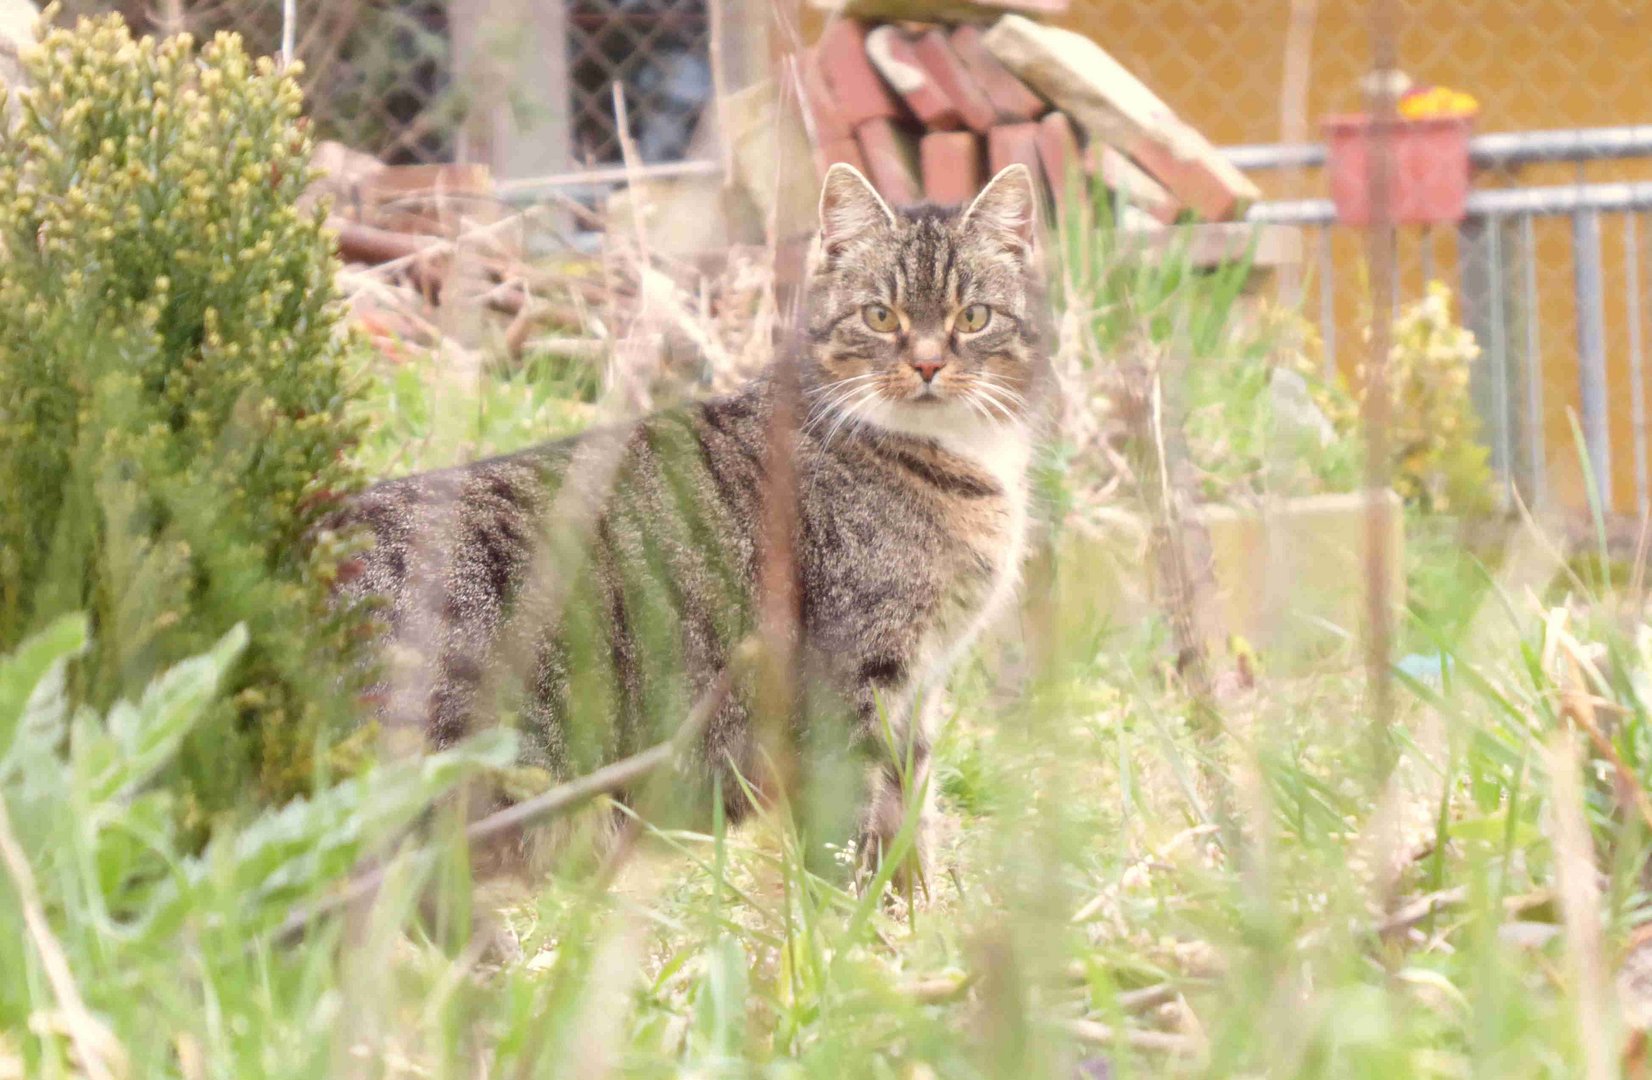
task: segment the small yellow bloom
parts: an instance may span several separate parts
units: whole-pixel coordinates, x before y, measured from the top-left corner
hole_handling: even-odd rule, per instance
[[[1475,115],[1479,110],[1479,103],[1472,95],[1445,87],[1436,86],[1410,93],[1400,100],[1398,108],[1402,118],[1411,120],[1445,117],[1463,117]]]

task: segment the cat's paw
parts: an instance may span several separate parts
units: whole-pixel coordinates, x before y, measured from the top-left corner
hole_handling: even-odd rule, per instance
[[[925,819],[920,819],[916,833],[902,851],[898,828],[888,831],[864,829],[857,838],[855,846],[856,856],[855,893],[862,896],[872,887],[885,863],[893,857],[898,860],[888,876],[885,899],[899,903],[911,902],[926,905],[930,898],[928,844]]]

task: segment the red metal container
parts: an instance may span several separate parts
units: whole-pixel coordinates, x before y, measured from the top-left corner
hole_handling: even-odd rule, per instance
[[[1470,177],[1468,143],[1472,127],[1472,116],[1442,116],[1395,120],[1387,133],[1393,158],[1389,174],[1389,211],[1393,222],[1401,224],[1456,224],[1464,218]],[[1323,124],[1329,148],[1329,174],[1331,194],[1340,223],[1363,226],[1371,222],[1370,156],[1377,141],[1376,122],[1364,114],[1329,118]]]

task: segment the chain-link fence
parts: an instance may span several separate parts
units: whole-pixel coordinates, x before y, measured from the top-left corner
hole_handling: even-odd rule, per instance
[[[707,0],[571,0],[568,13],[569,96],[573,125],[573,158],[580,163],[618,163],[622,156],[611,86],[617,83],[625,89],[630,135],[643,162],[680,160],[686,150],[696,124],[712,92],[710,61],[710,22]]]

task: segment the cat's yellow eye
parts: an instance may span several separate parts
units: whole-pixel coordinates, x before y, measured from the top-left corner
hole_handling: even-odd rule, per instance
[[[898,318],[892,309],[882,304],[874,303],[866,305],[862,309],[863,320],[870,329],[880,333],[890,333],[896,331],[899,326]]]
[[[963,332],[972,333],[983,330],[991,321],[992,309],[986,304],[977,303],[968,306],[960,314],[958,318],[958,326]]]

